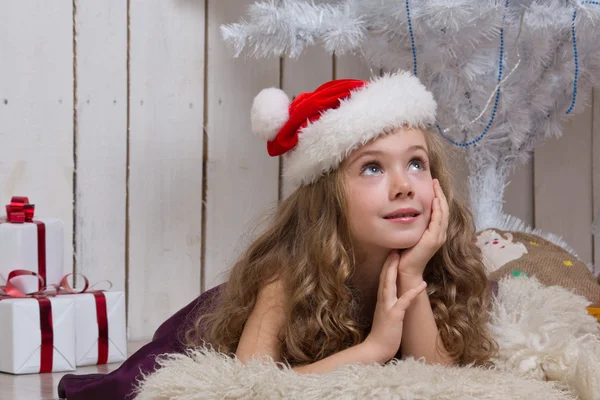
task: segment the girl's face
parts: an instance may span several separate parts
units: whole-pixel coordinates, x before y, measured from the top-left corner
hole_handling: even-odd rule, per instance
[[[359,248],[365,251],[387,249],[403,249],[413,247],[419,240],[427,228],[431,217],[432,204],[434,197],[433,181],[429,167],[428,149],[424,131],[417,129],[408,129],[400,128],[357,149],[346,158],[341,166],[344,175],[348,218],[351,233]]]

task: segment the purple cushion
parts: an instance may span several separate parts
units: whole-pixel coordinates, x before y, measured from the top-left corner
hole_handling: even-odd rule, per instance
[[[147,373],[155,370],[157,366],[155,360],[158,355],[166,353],[182,352],[186,349],[182,341],[184,332],[191,326],[196,316],[214,311],[218,303],[224,284],[205,292],[167,320],[157,329],[151,342],[145,345],[132,355],[117,369],[108,374],[66,375],[60,380],[58,387],[58,397],[76,400],[133,399],[132,391],[141,372]]]

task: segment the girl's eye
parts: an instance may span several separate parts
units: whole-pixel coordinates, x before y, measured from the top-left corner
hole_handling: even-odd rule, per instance
[[[379,164],[370,162],[363,167],[361,171],[361,175],[377,175],[382,173],[382,170]]]
[[[411,160],[409,167],[412,168],[416,169],[418,171],[422,171],[427,169],[427,164],[425,160],[418,158]]]

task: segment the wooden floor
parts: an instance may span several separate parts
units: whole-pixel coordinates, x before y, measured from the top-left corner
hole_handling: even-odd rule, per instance
[[[62,376],[68,374],[108,373],[119,367],[119,363],[105,365],[80,367],[75,371],[51,373],[39,374],[15,375],[0,373],[0,400],[54,400],[58,399],[57,386]],[[131,355],[147,342],[145,341],[135,341],[128,343],[128,354]]]

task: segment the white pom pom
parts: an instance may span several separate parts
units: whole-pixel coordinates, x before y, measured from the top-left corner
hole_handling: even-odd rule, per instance
[[[266,140],[273,140],[279,131],[287,121],[289,117],[289,109],[290,101],[288,97],[282,90],[275,88],[268,88],[262,90],[254,99],[251,111],[251,118],[252,130],[255,135]]]

